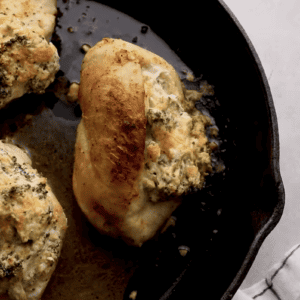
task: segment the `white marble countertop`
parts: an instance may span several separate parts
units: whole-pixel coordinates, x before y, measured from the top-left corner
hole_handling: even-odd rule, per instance
[[[280,169],[285,189],[286,204],[283,215],[278,225],[265,240],[241,288],[246,288],[259,281],[263,278],[269,268],[283,257],[284,253],[297,243],[300,243],[300,142],[300,130],[297,129],[300,124],[300,80],[300,0],[223,0],[235,15],[251,40],[261,61],[270,85],[278,121],[280,146]]]

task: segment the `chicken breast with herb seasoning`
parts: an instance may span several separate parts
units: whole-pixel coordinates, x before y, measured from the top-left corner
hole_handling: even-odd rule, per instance
[[[56,1],[50,0],[21,0],[17,1],[5,0],[0,0],[0,108],[3,107],[12,100],[20,97],[27,93],[44,93],[46,88],[54,81],[55,75],[59,69],[59,58],[56,47],[49,41],[55,27]]]
[[[0,140],[0,299],[40,300],[43,293],[57,264],[61,249],[67,226],[67,220],[62,208],[48,184],[46,178],[42,177],[37,171],[31,167],[31,161],[27,154],[21,149],[14,145],[4,143]]]
[[[162,58],[149,51],[119,39],[104,38],[87,52],[82,64],[78,98],[82,111],[82,118],[77,130],[73,179],[73,190],[80,207],[92,223],[100,232],[117,238],[122,237],[129,245],[140,246],[163,228],[174,210],[180,205],[183,196],[192,187],[202,189],[206,177],[212,170],[209,142],[206,136],[206,128],[212,121],[195,108],[195,102],[201,98],[202,92],[186,91],[174,68]]]

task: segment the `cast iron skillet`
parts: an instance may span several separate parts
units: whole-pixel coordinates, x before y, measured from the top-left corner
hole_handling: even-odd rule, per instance
[[[189,261],[180,274],[168,287],[159,299],[229,299],[235,294],[250,268],[261,245],[266,237],[277,224],[282,214],[284,205],[284,189],[279,169],[279,143],[277,119],[269,86],[263,68],[255,50],[244,30],[228,7],[221,1],[200,1],[198,8],[187,2],[177,6],[159,5],[159,1],[154,1],[144,9],[142,1],[139,7],[126,3],[116,5],[101,1],[145,23],[171,46],[185,63],[195,72],[196,76],[204,74],[209,82],[213,83],[222,110],[220,114],[210,106],[210,111],[220,128],[220,135],[227,140],[223,145],[225,151],[226,178],[223,183],[213,188],[216,192],[211,200],[217,203],[226,203],[225,208],[227,214],[219,230],[222,235],[210,249],[211,252],[207,260],[203,259],[201,249],[201,226],[205,226],[192,211],[194,207],[186,205],[181,213],[184,220],[181,224],[186,232],[186,237],[191,249]],[[153,278],[148,281],[144,276],[137,286],[138,295],[146,295],[136,299],[158,299],[149,297],[151,290],[160,285],[159,280]],[[133,277],[129,283],[127,291],[134,289],[130,286],[138,278]],[[171,273],[160,279],[172,277]]]
[[[41,97],[46,105],[41,114],[32,112],[33,125],[27,125],[14,135],[17,142],[29,148],[35,161],[35,151],[43,151],[42,161],[34,167],[44,172],[61,202],[69,220],[69,227],[59,264],[43,296],[46,299],[67,299],[76,292],[83,299],[99,299],[89,291],[89,284],[96,291],[102,280],[98,276],[105,276],[106,261],[117,264],[124,264],[124,272],[134,272],[129,281],[123,298],[128,300],[132,291],[137,291],[136,299],[166,300],[204,298],[228,300],[233,296],[245,277],[263,241],[280,219],[284,205],[284,189],[279,170],[279,149],[277,121],[271,94],[262,66],[248,37],[234,16],[222,1],[198,1],[196,6],[188,2],[177,5],[161,5],[160,1],[132,3],[127,1],[98,1],[130,16],[145,25],[163,39],[195,74],[196,78],[201,78],[214,86],[215,95],[204,97],[195,105],[198,109],[211,115],[219,129],[220,146],[215,155],[217,159],[224,162],[225,168],[222,172],[216,172],[207,177],[205,189],[192,192],[175,212],[176,224],[161,235],[143,245],[142,249],[132,249],[99,235],[82,214],[72,194],[71,180],[76,126],[80,119],[80,110],[76,104],[70,105],[49,96],[53,85],[48,89],[49,93]],[[80,45],[90,38],[93,45],[102,38],[97,33],[104,28],[93,28],[94,19],[87,14],[75,20],[76,5],[84,4],[90,15],[95,2],[79,0],[66,1],[60,0],[56,34],[52,40],[59,49],[61,69],[56,78],[65,76],[70,81],[79,81],[80,65],[83,55],[80,51]],[[14,116],[21,102],[17,101],[1,112],[1,119],[9,121],[9,112]],[[131,36],[131,32],[120,37],[138,44],[146,33],[145,26],[139,36]],[[78,25],[78,32],[68,33],[66,27]],[[180,256],[178,249],[184,246],[188,251],[187,256]],[[39,103],[39,96],[28,95],[28,105],[35,99]],[[17,128],[9,128],[12,133]],[[117,260],[120,255],[125,260]],[[83,295],[81,288],[86,289]],[[74,63],[79,57],[79,63]],[[66,165],[60,165],[64,160]]]
[[[146,24],[167,43],[188,66],[192,69],[196,76],[204,75],[208,82],[214,85],[216,97],[210,102],[203,103],[215,119],[220,131],[220,136],[223,141],[221,149],[226,167],[224,179],[216,178],[206,185],[214,184],[206,194],[198,193],[198,201],[184,203],[175,213],[178,222],[168,240],[161,241],[160,256],[153,261],[149,250],[145,259],[141,259],[140,268],[136,270],[128,285],[124,298],[127,299],[132,290],[137,290],[137,299],[219,299],[226,300],[232,298],[248,272],[263,241],[274,228],[282,215],[284,204],[284,189],[279,169],[279,143],[277,119],[269,86],[263,68],[255,50],[244,30],[228,7],[221,1],[199,1],[200,6],[187,2],[176,5],[160,5],[160,1],[152,1],[148,4],[143,2],[138,3],[100,1]],[[213,213],[201,217],[201,199],[209,203],[212,212],[216,207],[223,207],[221,218],[217,220]],[[176,257],[176,248],[180,243],[190,246],[190,251],[184,262]],[[203,228],[217,225],[219,231],[212,240],[210,245],[206,246],[207,233]],[[216,105],[219,100],[221,109]],[[154,266],[157,261],[162,264]]]

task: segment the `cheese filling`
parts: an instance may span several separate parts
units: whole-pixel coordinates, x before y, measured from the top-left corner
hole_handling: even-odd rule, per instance
[[[179,196],[187,192],[191,186],[201,189],[203,186],[204,178],[211,169],[210,149],[208,146],[208,140],[206,136],[205,129],[207,125],[211,125],[211,120],[196,109],[191,104],[193,100],[190,96],[188,100],[183,97],[176,88],[170,73],[165,69],[157,65],[152,64],[142,68],[142,72],[146,96],[145,103],[145,112],[147,120],[147,131],[145,153],[145,165],[143,177],[143,188],[145,193],[151,201],[156,202],[160,200],[166,200],[165,197],[170,195]],[[196,93],[194,98],[198,96]]]

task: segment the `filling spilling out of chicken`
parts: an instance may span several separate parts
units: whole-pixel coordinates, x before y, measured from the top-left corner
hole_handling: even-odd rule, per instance
[[[99,231],[115,237],[122,237],[128,244],[138,246],[155,236],[168,220],[173,212],[180,204],[184,194],[188,194],[191,188],[202,189],[205,178],[212,169],[211,153],[212,149],[206,134],[206,128],[213,123],[211,119],[195,108],[195,102],[208,92],[201,87],[199,91],[186,90],[174,68],[162,58],[142,48],[119,39],[104,38],[87,52],[82,65],[79,98],[83,116],[77,130],[73,179],[73,190],[80,207]],[[207,85],[206,90],[213,89]]]
[[[182,98],[174,92],[171,76],[167,70],[154,65],[148,65],[142,68],[142,73],[144,80],[145,91],[147,95],[145,106],[147,121],[145,164],[143,180],[143,188],[151,201],[166,200],[165,198],[173,194],[180,195],[186,193],[191,186],[201,189],[203,185],[205,177],[211,169],[210,149],[206,135],[206,127],[211,124],[210,118],[200,113],[194,106],[194,101],[199,100],[203,94],[198,92],[190,93],[188,99]]]

